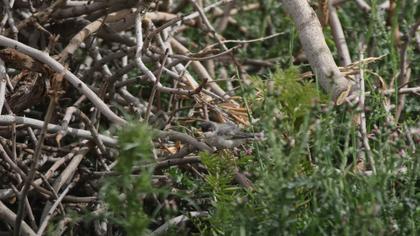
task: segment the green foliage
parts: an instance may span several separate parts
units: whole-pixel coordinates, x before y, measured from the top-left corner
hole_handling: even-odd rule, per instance
[[[212,155],[205,153],[201,153],[200,157],[203,163],[208,168],[208,173],[205,177],[205,181],[199,191],[207,194],[211,199],[211,211],[214,215],[209,221],[211,227],[201,229],[201,234],[211,234],[215,235],[220,234],[226,230],[223,229],[226,221],[232,221],[236,216],[231,213],[234,209],[232,204],[241,200],[245,192],[243,189],[236,186],[232,183],[237,167],[237,161],[234,156],[226,152],[216,155]]]
[[[386,55],[383,59],[369,65],[364,76],[367,90],[372,94],[367,100],[367,130],[374,136],[369,139],[377,175],[368,175],[358,171],[359,157],[363,150],[359,150],[357,127],[352,121],[355,112],[341,108],[335,108],[325,105],[329,99],[321,93],[314,82],[299,79],[299,73],[310,70],[307,65],[276,71],[266,77],[260,75],[252,78],[252,86],[242,85],[243,96],[252,110],[252,117],[259,121],[253,128],[257,130],[264,130],[267,141],[253,145],[259,151],[252,157],[234,157],[226,151],[217,155],[199,154],[207,172],[198,178],[175,167],[166,170],[177,189],[179,214],[193,210],[204,210],[210,212],[210,218],[191,219],[200,235],[420,235],[420,186],[419,178],[420,164],[413,147],[403,139],[395,139],[395,128],[384,125],[387,114],[383,106],[384,97],[375,86],[380,78],[389,85],[393,80],[397,88],[400,59],[392,33],[398,24],[400,31],[406,33],[417,19],[418,10],[407,1],[398,1],[397,14],[386,24],[387,13],[377,8],[379,1],[374,0],[369,3],[373,8],[369,15],[358,9],[356,3],[350,1],[340,6],[338,12],[353,61],[359,60],[359,45],[363,40],[369,48],[364,57]],[[109,217],[129,234],[145,232],[154,215],[144,213],[141,199],[145,194],[158,191],[150,186],[150,169],[143,168],[139,177],[131,177],[132,166],[146,163],[150,158],[150,133],[146,127],[133,125],[120,132],[121,154],[117,168],[122,175],[115,178],[110,178],[104,190],[105,199],[111,211]],[[282,68],[290,66],[300,49],[298,36],[292,22],[283,14],[280,2],[272,0],[260,0],[260,10],[248,12],[239,11],[234,17],[240,25],[230,24],[224,34],[227,39],[252,39],[278,32],[286,33],[273,39],[253,43],[239,51],[240,56],[247,58],[270,59]],[[419,104],[415,97],[408,97],[404,114],[405,121],[400,127],[417,125]],[[245,190],[232,181],[236,169],[248,171],[254,184],[253,190]],[[411,60],[411,78],[419,78],[420,68],[415,62],[420,58],[413,44],[409,44],[406,56]],[[209,39],[201,35],[199,30],[194,28],[187,31],[187,36],[201,48]],[[335,45],[329,28],[324,28],[326,40],[334,54]],[[410,83],[411,88],[418,85],[418,79]],[[246,32],[240,31],[238,25],[247,28]],[[166,218],[173,213],[164,212]],[[390,98],[395,103],[397,95]],[[256,1],[246,0],[248,4]]]
[[[109,210],[107,217],[113,222],[123,228],[127,233],[127,235],[143,235],[147,230],[150,220],[144,211],[143,200],[146,194],[155,191],[151,184],[151,173],[152,169],[146,165],[152,158],[152,133],[150,128],[143,124],[135,123],[130,123],[122,128],[119,133],[119,139],[120,153],[118,163],[115,169],[119,175],[108,178],[102,190],[103,198]],[[136,176],[132,175],[134,166],[140,166],[140,174]]]
[[[252,83],[258,90],[252,90],[245,94],[250,101],[252,107],[256,107],[255,114],[259,114],[271,111],[276,119],[281,120],[282,123],[286,123],[297,130],[302,123],[305,117],[310,110],[311,106],[317,102],[322,101],[326,101],[326,96],[321,93],[313,82],[307,81],[302,81],[299,77],[299,71],[295,66],[284,71],[279,69],[270,76],[271,79],[263,80],[259,77],[252,77]],[[257,91],[265,97],[255,100]],[[273,116],[269,116],[267,117],[262,117],[263,122],[271,122],[265,118],[272,119]]]
[[[291,95],[270,96],[267,92],[265,97],[257,99],[271,110],[255,106],[262,113],[256,113],[261,120],[261,128],[266,131],[268,139],[265,144],[259,145],[263,164],[253,169],[256,179],[254,191],[237,191],[233,194],[228,192],[229,187],[226,181],[220,181],[224,187],[218,189],[217,195],[228,194],[227,202],[213,199],[214,210],[209,220],[215,235],[387,235],[417,235],[420,231],[420,207],[420,194],[417,173],[419,172],[418,159],[407,145],[399,140],[392,141],[392,128],[382,127],[371,141],[377,171],[376,175],[369,176],[356,171],[359,150],[355,150],[357,131],[352,121],[353,113],[334,108],[322,108],[318,105],[306,106],[304,112],[289,109],[294,102]],[[274,108],[288,116],[298,114],[303,116],[302,123],[292,129],[286,127],[292,124],[287,122],[278,124],[282,121],[273,118]],[[223,169],[214,168],[215,172],[210,172],[211,176],[223,175]],[[213,181],[210,186],[218,186],[217,181]],[[299,94],[302,88],[293,89]],[[401,150],[407,150],[402,157]],[[372,119],[382,119],[380,116]],[[399,170],[406,167],[404,172]],[[291,132],[297,128],[297,132]],[[285,136],[289,141],[285,142]]]

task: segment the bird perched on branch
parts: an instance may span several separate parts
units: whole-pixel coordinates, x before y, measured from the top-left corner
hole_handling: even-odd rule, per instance
[[[222,124],[209,121],[205,121],[199,124],[204,134],[204,139],[207,144],[218,149],[234,148],[253,140],[260,141],[264,139],[264,135],[263,132],[257,133],[249,133],[241,131],[239,127],[232,123],[224,123]]]

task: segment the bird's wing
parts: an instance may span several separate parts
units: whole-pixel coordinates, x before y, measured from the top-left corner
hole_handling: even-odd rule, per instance
[[[222,124],[219,124],[217,128],[217,135],[222,136],[234,136],[236,133],[241,132],[239,128],[239,127],[234,124],[230,123],[226,123]]]

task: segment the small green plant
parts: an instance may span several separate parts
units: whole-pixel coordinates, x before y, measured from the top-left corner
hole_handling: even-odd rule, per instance
[[[239,163],[231,153],[222,151],[221,153],[215,154],[201,153],[200,157],[208,172],[204,179],[205,181],[199,192],[206,193],[210,199],[211,210],[209,211],[214,215],[209,220],[210,227],[201,227],[201,234],[217,235],[225,232],[225,223],[234,220],[235,215],[232,214],[235,202],[241,201],[245,195],[246,191],[232,183]]]
[[[262,120],[258,124],[268,124],[280,129],[280,125],[285,128],[292,128],[291,132],[297,131],[314,104],[327,101],[328,99],[317,87],[315,83],[301,80],[299,71],[297,67],[292,67],[286,70],[277,69],[268,79],[263,79],[259,77],[252,77],[253,87],[243,89],[245,90],[244,96],[251,102],[250,107],[254,108],[253,114],[258,114]]]
[[[113,177],[108,177],[102,190],[103,198],[109,210],[107,218],[117,225],[122,227],[128,235],[142,235],[148,232],[148,228],[150,221],[149,217],[144,211],[143,201],[146,194],[151,193],[155,191],[151,184],[151,178],[152,170],[149,164],[152,159],[152,132],[150,128],[143,124],[132,122],[121,129],[118,136],[119,140],[120,154],[118,158],[118,163],[115,168],[118,175]],[[139,175],[133,175],[133,167],[139,168]]]

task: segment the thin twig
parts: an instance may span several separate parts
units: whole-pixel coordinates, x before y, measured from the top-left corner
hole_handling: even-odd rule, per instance
[[[167,58],[168,58],[168,50],[166,50],[161,66],[158,72],[157,78],[152,89],[152,91],[149,99],[147,108],[145,116],[145,122],[148,122],[149,117],[153,103],[154,99],[157,89],[158,86],[157,86],[160,81],[161,73],[162,75],[163,67],[165,66]]]
[[[3,105],[4,105],[6,89],[7,79],[7,75],[5,66],[4,62],[0,57],[0,116],[2,113]]]
[[[16,220],[15,225],[14,232],[14,236],[20,236],[20,230],[22,221],[25,213],[24,206],[24,201],[27,196],[31,183],[34,179],[37,168],[38,163],[41,153],[41,148],[44,142],[44,141],[48,127],[49,122],[52,116],[55,105],[55,99],[52,97],[50,97],[50,101],[44,120],[44,122],[38,142],[36,146],[35,151],[30,168],[30,171],[22,189],[22,190],[18,197],[19,201]]]
[[[17,116],[9,115],[2,115],[4,116],[0,116],[0,124],[9,125],[14,123],[19,124],[24,124],[29,125],[36,128],[40,128],[44,126],[42,121],[31,118]],[[81,138],[94,139],[89,131],[80,129],[72,128],[68,127],[67,130],[70,135],[73,135]],[[117,144],[117,140],[113,138],[103,135],[99,134],[98,136],[104,143],[105,144],[109,145],[114,146]],[[63,129],[61,126],[53,124],[48,124],[47,128],[49,132],[57,132]]]
[[[137,14],[136,21],[136,37],[137,41],[136,58],[136,62],[140,70],[147,75],[148,78],[157,85],[157,87],[160,91],[172,93],[184,94],[190,96],[195,93],[192,91],[180,89],[173,89],[165,87],[159,82],[155,83],[157,80],[156,76],[150,71],[144,63],[142,59],[143,55],[142,54],[143,45],[142,24],[142,16],[140,12]]]
[[[54,212],[57,207],[61,202],[67,194],[71,188],[73,188],[75,184],[75,182],[72,182],[66,187],[60,195],[58,199],[56,199],[56,200],[48,212],[47,216],[44,219],[44,220],[40,226],[38,231],[37,232],[36,236],[41,236],[46,228],[48,224],[48,223],[52,216]]]
[[[370,164],[373,174],[376,174],[376,168],[371,149],[369,143],[366,125],[365,101],[365,90],[364,73],[362,68],[361,66],[360,73],[359,83],[360,91],[359,101],[360,117],[360,132],[362,137],[364,149],[370,163]],[[363,49],[360,54],[360,58],[362,61],[363,57]]]
[[[330,24],[333,36],[339,57],[340,61],[340,66],[346,66],[352,63],[349,51],[347,44],[342,26],[339,18],[337,12],[336,7],[332,5],[331,1],[328,1],[329,7],[329,24]]]

